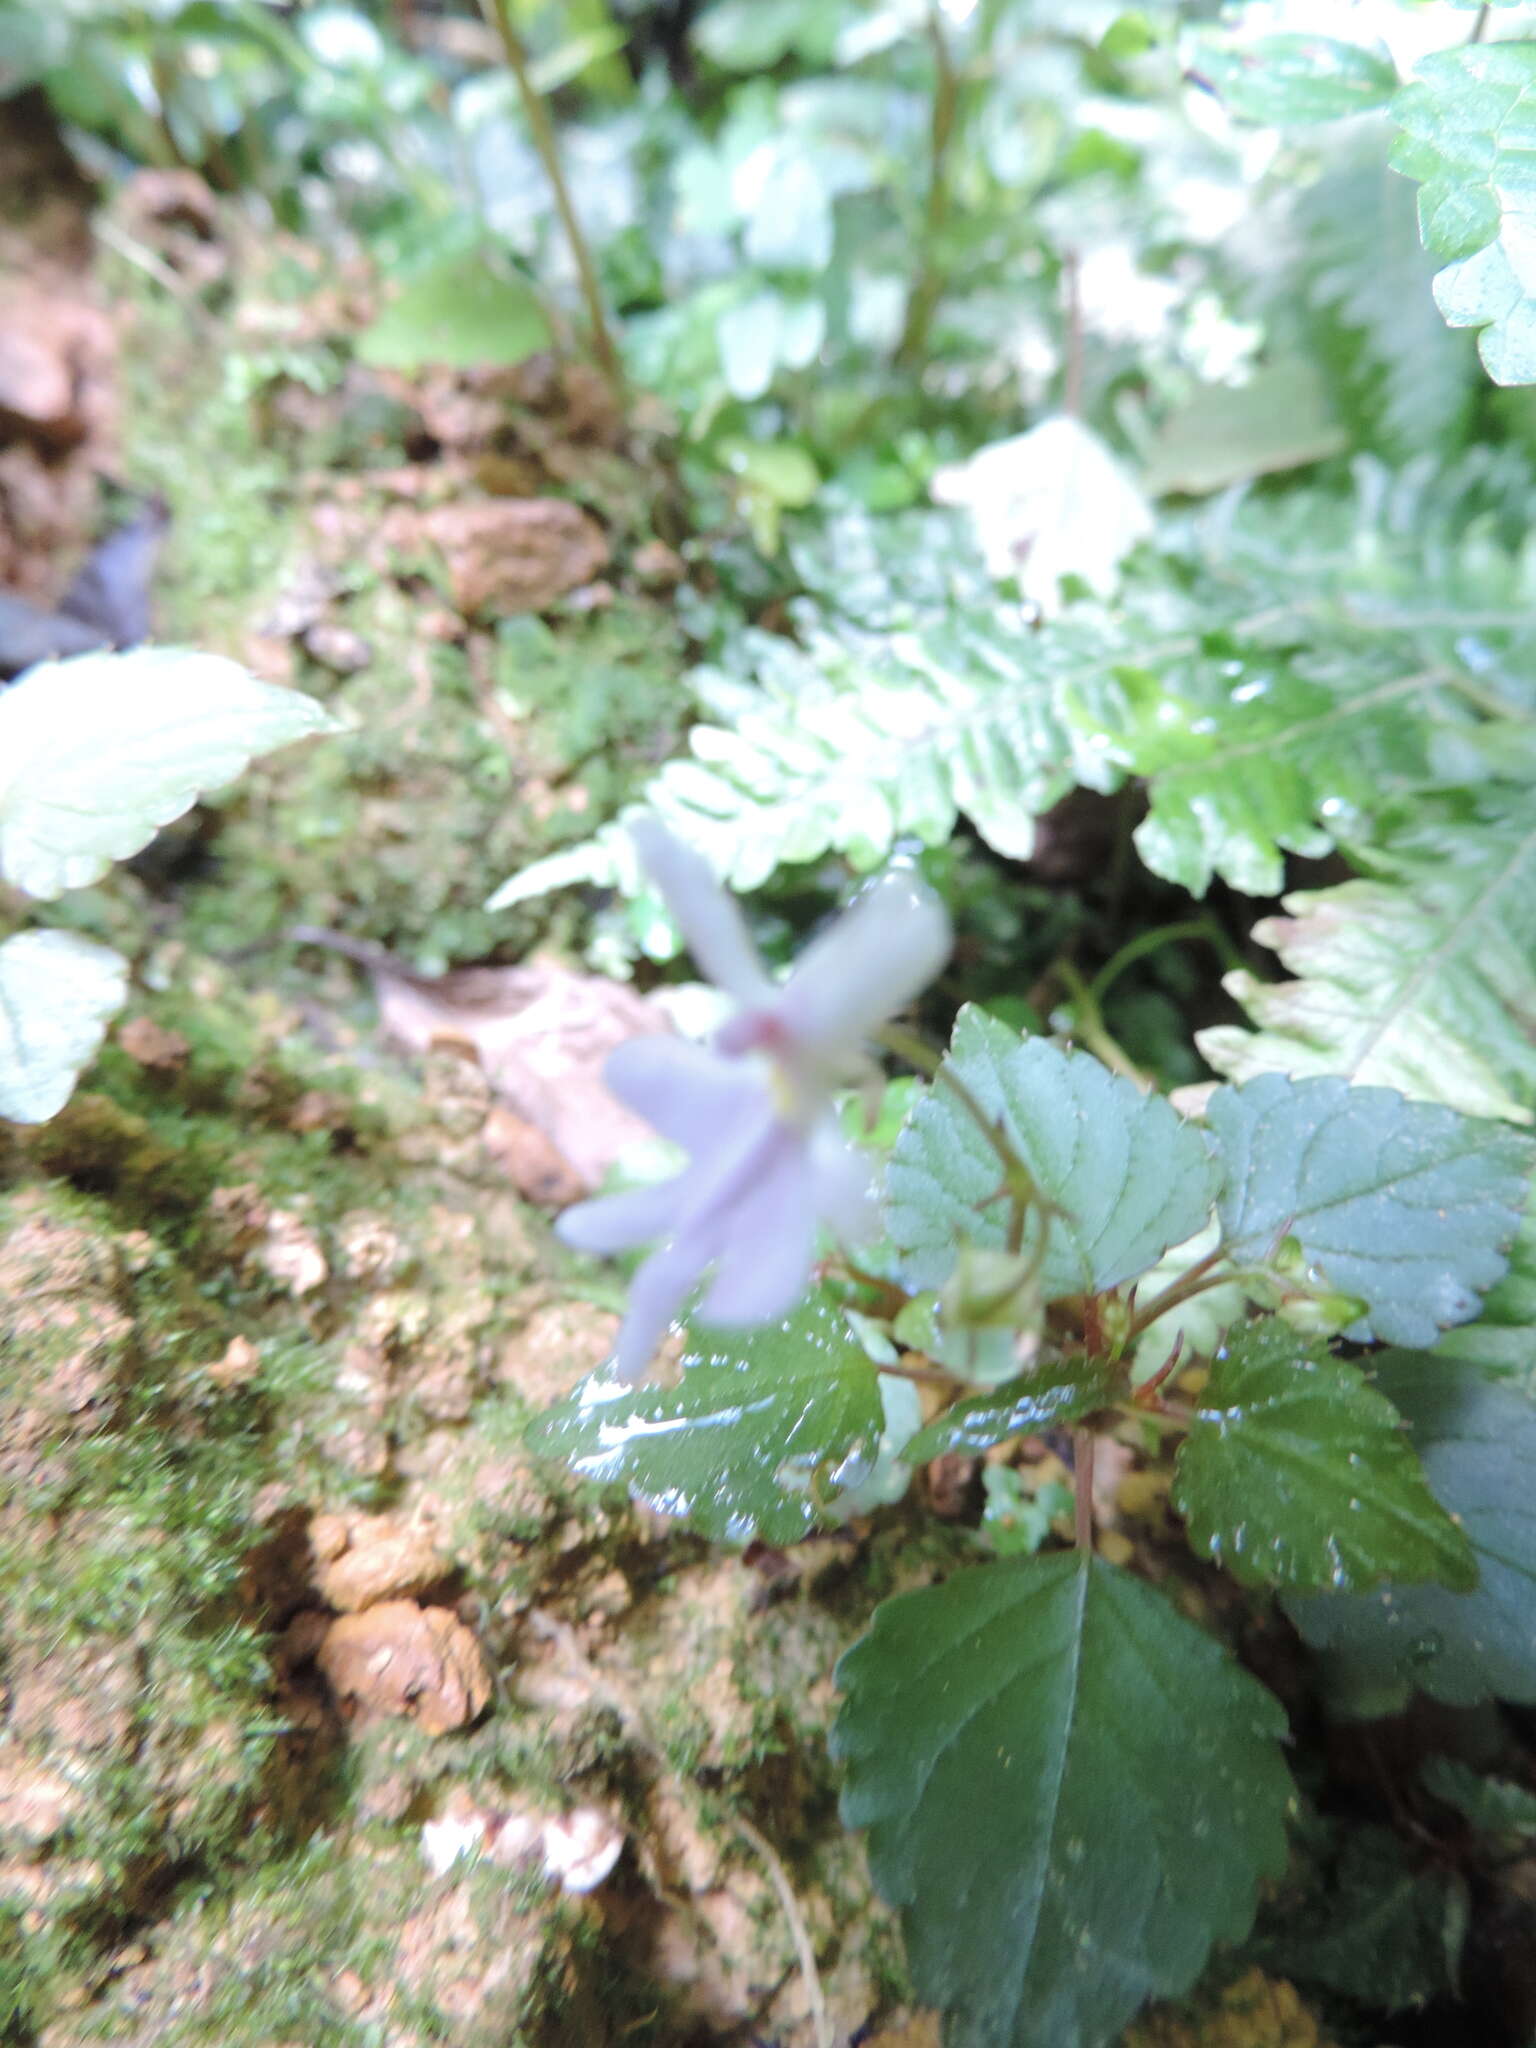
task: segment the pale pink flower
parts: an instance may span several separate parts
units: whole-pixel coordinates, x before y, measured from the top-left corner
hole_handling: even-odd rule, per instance
[[[809,1284],[819,1225],[850,1243],[869,1236],[872,1226],[869,1162],[841,1133],[832,1095],[857,1074],[867,1037],[931,981],[948,956],[952,937],[945,908],[913,872],[892,871],[869,886],[841,918],[809,946],[784,984],[771,982],[737,908],[701,858],[653,820],[645,818],[631,829],[646,870],[660,889],[700,968],[739,1006],[709,1046],[650,1036],[619,1046],[604,1071],[611,1092],[689,1154],[688,1167],[667,1182],[579,1204],[560,1218],[559,1235],[576,1248],[608,1254],[663,1240],[635,1275],[613,1368],[627,1384],[643,1378],[660,1340],[700,1282],[710,1282],[696,1313],[704,1323],[741,1326],[767,1322],[789,1312]]]

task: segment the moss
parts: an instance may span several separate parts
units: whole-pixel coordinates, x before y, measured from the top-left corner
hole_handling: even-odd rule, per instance
[[[392,584],[381,583],[351,598],[345,617],[374,650],[368,666],[341,684],[314,673],[299,678],[347,721],[347,732],[256,763],[235,792],[216,845],[216,868],[186,892],[186,936],[212,953],[236,950],[304,923],[376,940],[428,973],[458,961],[518,955],[545,929],[551,905],[492,915],[483,906],[506,876],[552,847],[585,834],[629,799],[677,739],[686,699],[679,632],[667,615],[637,603],[551,632],[533,619],[510,623],[492,684],[476,681],[479,651],[418,639],[415,603]]]
[[[125,320],[119,370],[123,388],[125,470],[137,488],[158,493],[171,509],[171,523],[155,585],[159,637],[238,654],[251,619],[275,590],[294,539],[298,481],[293,457],[265,445],[240,367],[240,352],[224,344],[213,347],[180,306],[126,264],[108,270],[108,281]]]

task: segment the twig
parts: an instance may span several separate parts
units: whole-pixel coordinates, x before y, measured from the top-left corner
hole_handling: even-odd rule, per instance
[[[1219,956],[1228,971],[1243,965],[1240,955],[1211,915],[1206,913],[1198,917],[1172,923],[1145,931],[1121,946],[1095,975],[1089,986],[1089,993],[1095,1004],[1101,1006],[1111,986],[1130,965],[1170,944],[1196,938],[1205,940]]]
[[[1491,9],[1489,4],[1483,4],[1479,9],[1468,40],[1470,45],[1482,42],[1490,22]]]
[[[936,247],[948,212],[949,196],[947,159],[956,126],[959,103],[959,79],[945,32],[938,0],[929,0],[928,31],[937,70],[930,124],[930,172],[924,212],[920,269],[909,298],[895,360],[900,367],[913,368],[921,357],[945,281],[937,260]]]
[[[808,1928],[782,1862],[770,1844],[753,1823],[740,1813],[732,1813],[735,1828],[756,1851],[765,1866],[787,1923],[807,1993],[816,2048],[834,2048],[834,2034]]]
[[[566,182],[552,123],[544,100],[531,80],[525,50],[511,16],[510,0],[480,0],[486,22],[496,31],[515,81],[532,142],[544,168],[577,271],[595,354],[615,390],[621,390],[624,380],[620,359],[607,321],[594,262]]]
[[[204,330],[211,333],[214,327],[212,317],[198,299],[192,287],[154,251],[127,234],[118,223],[99,212],[92,220],[92,230],[97,239],[123,260],[138,269],[166,292]]]

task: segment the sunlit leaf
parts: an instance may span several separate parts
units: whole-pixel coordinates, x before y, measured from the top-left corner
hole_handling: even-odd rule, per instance
[[[1383,1085],[1475,1115],[1530,1121],[1536,1108],[1536,1047],[1528,1026],[1536,1005],[1536,811],[1529,790],[1495,787],[1429,799],[1386,821],[1381,836],[1355,854],[1367,878],[1284,898],[1286,916],[1260,921],[1252,936],[1275,951],[1296,979],[1272,984],[1242,970],[1224,981],[1259,1029],[1220,1025],[1196,1035],[1201,1051],[1216,1069],[1238,1079],[1277,1069],[1296,1076],[1334,1072],[1360,1084]]]
[[[46,898],[96,880],[112,861],[128,857],[205,792],[231,780],[255,755],[307,735],[335,729],[333,718],[310,697],[260,681],[230,659],[179,649],[146,648],[127,653],[94,653],[37,665],[0,696],[0,877],[31,895]]]
[[[127,997],[127,964],[116,952],[63,930],[28,930],[15,934],[0,945],[0,1117],[23,1123],[44,1122],[65,1106],[78,1075],[97,1052],[109,1023]]]
[[[1536,1146],[1507,1127],[1327,1077],[1295,1081],[1271,1073],[1211,1095],[1205,1116],[1224,1158],[1224,1180],[1218,1208],[1226,1251],[1237,1260],[1260,1265],[1286,1261],[1292,1244],[1302,1278],[1366,1304],[1366,1314],[1346,1333],[1355,1338],[1428,1345],[1444,1329],[1475,1316],[1480,1296],[1500,1278],[1524,1207]]]
[[[1334,416],[1325,383],[1310,365],[1293,359],[1259,370],[1243,385],[1198,387],[1163,423],[1143,454],[1143,481],[1150,494],[1204,494],[1265,474],[1303,466],[1340,452],[1349,443],[1346,431]]]
[[[1241,1938],[1251,1922],[1259,1880],[1283,1867],[1290,1782],[1278,1745],[1285,1723],[1276,1701],[1151,1587],[1083,1553],[1057,1553],[961,1570],[940,1585],[889,1600],[837,1670],[846,1697],[833,1744],[848,1770],[842,1810],[848,1826],[869,1829],[870,1868],[883,1895],[902,1910],[913,1977],[921,2000],[946,2008],[951,2048],[1100,2048],[1149,1996],[1177,1994],[1196,1978],[1214,1941]]]
[[[1419,216],[1424,246],[1450,261],[1434,281],[1435,298],[1449,325],[1478,328],[1482,358],[1494,382],[1509,385],[1536,382],[1536,218],[1529,168],[1536,131],[1536,42],[1494,42],[1438,52],[1419,63],[1416,79],[1393,102],[1393,115],[1404,131],[1392,153],[1393,166],[1420,183]]]
[[[1195,40],[1191,50],[1194,70],[1232,113],[1244,119],[1276,126],[1301,125],[1336,119],[1386,104],[1398,87],[1397,73],[1387,53],[1318,34],[1283,33],[1238,41],[1212,33]]]
[[[1283,1324],[1272,1319],[1236,1332],[1214,1362],[1177,1462],[1172,1501],[1186,1521],[1191,1544],[1246,1584],[1353,1591],[1386,1578],[1433,1579],[1464,1592],[1476,1583],[1476,1567],[1465,1538],[1436,1501],[1390,1401],[1371,1387],[1358,1367],[1306,1345]]]
[[[373,367],[412,372],[434,365],[458,368],[517,364],[550,344],[551,332],[537,295],[527,280],[498,270],[489,251],[473,250],[448,255],[410,276],[358,339],[357,354]]]
[[[1060,609],[1062,579],[1073,577],[1106,596],[1115,588],[1120,564],[1133,547],[1152,533],[1153,519],[1148,501],[1102,441],[1075,419],[1063,416],[1043,421],[1022,435],[983,447],[965,461],[936,471],[931,486],[936,502],[966,509],[970,514],[988,566],[998,578],[1016,578],[1026,596],[1048,613]]]
[[[1107,1290],[1148,1270],[1169,1246],[1193,1235],[1208,1219],[1218,1175],[1203,1134],[1157,1096],[1147,1096],[1086,1053],[1066,1052],[1044,1040],[1026,1040],[973,1005],[961,1010],[946,1061],[989,1119],[1000,1119],[1042,1194],[1062,1211],[1050,1224],[1039,1284],[1043,1299]],[[950,1273],[959,1241],[1001,1247],[1006,1241],[1009,1204],[998,1198],[1002,1176],[998,1158],[967,1109],[940,1076],[918,1103],[894,1148],[887,1174],[886,1227],[914,1286],[940,1287]],[[1039,1218],[1031,1214],[1022,1249],[1029,1253],[1038,1240]]]
[[[822,1522],[817,1503],[857,1481],[873,1462],[885,1422],[877,1372],[836,1307],[815,1296],[783,1323],[745,1332],[691,1329],[678,1384],[625,1387],[601,1373],[591,1377],[566,1401],[534,1421],[529,1444],[543,1453],[565,1457],[584,1479],[627,1485],[633,1495],[660,1513],[682,1517],[716,1540],[793,1543]]]

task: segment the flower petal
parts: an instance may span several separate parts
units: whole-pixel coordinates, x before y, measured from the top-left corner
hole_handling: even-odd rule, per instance
[[[813,1177],[809,1155],[799,1135],[786,1127],[771,1159],[730,1209],[726,1237],[711,1284],[697,1312],[700,1322],[736,1325],[762,1323],[787,1313],[803,1295],[810,1279],[815,1247],[815,1215]]]
[[[761,1110],[767,1095],[764,1079],[757,1070],[694,1043],[669,1036],[642,1036],[624,1042],[609,1056],[604,1069],[604,1083],[619,1100],[654,1126],[661,1135],[691,1152],[714,1147],[742,1116]]]
[[[744,1005],[760,1004],[771,995],[773,986],[763,968],[735,899],[725,890],[702,857],[675,837],[655,817],[643,816],[633,821],[628,828],[649,878],[660,891],[704,977]]]
[[[703,1272],[708,1257],[694,1241],[680,1237],[644,1261],[631,1282],[628,1305],[612,1363],[615,1377],[626,1385],[635,1385],[645,1377],[656,1351]]]
[[[950,920],[941,900],[910,870],[892,870],[868,887],[842,917],[804,952],[774,1005],[779,1018],[799,1045],[826,1056],[852,1051],[932,980],[946,961],[953,941]]]
[[[677,1217],[679,1176],[662,1182],[582,1202],[564,1211],[555,1223],[555,1235],[572,1248],[606,1256],[669,1234]]]
[[[873,1189],[874,1163],[870,1155],[845,1139],[831,1116],[819,1120],[810,1136],[810,1151],[816,1211],[843,1244],[850,1246],[870,1243],[879,1233],[879,1217]]]

